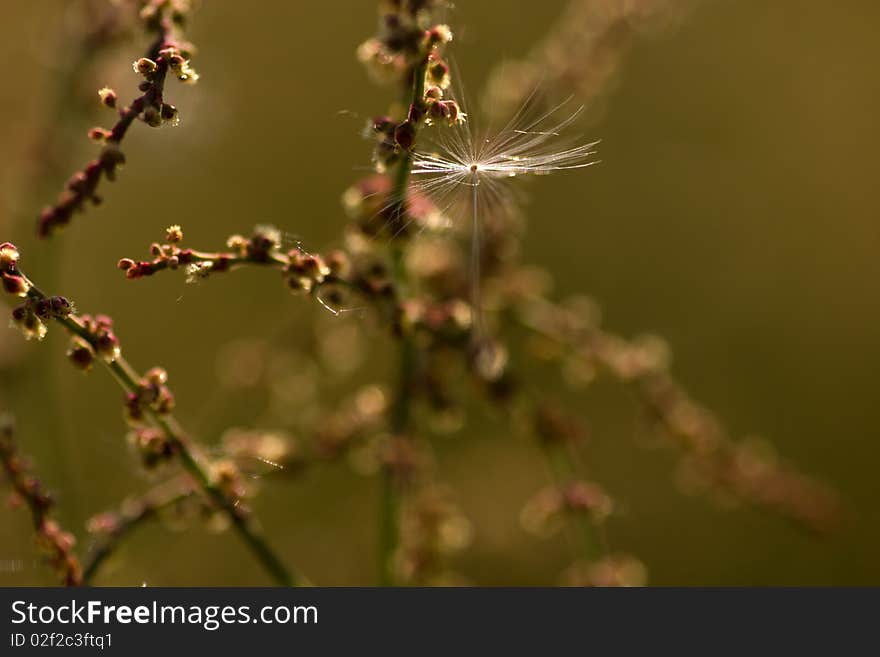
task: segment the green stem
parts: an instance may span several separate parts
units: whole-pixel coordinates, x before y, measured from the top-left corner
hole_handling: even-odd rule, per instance
[[[161,415],[147,406],[146,412],[150,420],[176,448],[183,468],[192,476],[204,494],[226,513],[238,533],[266,570],[278,584],[285,586],[295,586],[305,583],[304,578],[288,569],[274,552],[250,515],[244,514],[228,496],[213,482],[208,470],[196,453],[195,449],[176,419],[170,415]],[[139,375],[125,359],[120,356],[112,360],[99,359],[105,364],[125,392],[137,394],[139,388]],[[94,337],[75,315],[54,318],[70,333],[79,337],[96,349]],[[28,297],[37,300],[46,300],[47,296],[29,281]]]
[[[152,491],[139,500],[135,506],[136,510],[120,513],[118,523],[105,539],[97,544],[90,552],[88,561],[83,565],[83,583],[89,585],[97,574],[103,564],[116,550],[121,542],[134,530],[164,510],[188,498],[194,494],[193,489],[187,485],[175,485],[173,490]]]
[[[405,260],[404,238],[401,233],[407,222],[407,198],[413,158],[412,149],[406,150],[395,172],[390,197],[394,203],[392,215],[391,271],[399,301],[409,294],[410,282]],[[398,548],[401,498],[399,484],[392,469],[386,467],[382,473],[380,512],[379,566],[381,586],[395,585],[394,556]],[[391,431],[394,436],[402,436],[406,434],[410,423],[411,405],[416,367],[416,346],[411,336],[402,328],[400,338],[399,373],[396,394],[391,410]],[[415,66],[412,73],[413,84],[407,99],[411,106],[418,106],[424,103],[425,80],[428,58],[427,52]],[[416,123],[413,144],[420,126]]]
[[[223,491],[214,484],[207,469],[201,462],[189,440],[174,417],[170,415],[161,415],[148,407],[146,411],[152,422],[177,448],[182,466],[195,480],[204,493],[223,510],[232,522],[233,526],[267,571],[277,583],[286,586],[297,586],[303,583],[301,577],[289,571],[270,547],[266,539],[250,517],[242,513]],[[136,393],[139,386],[137,373],[121,356],[111,361],[104,361],[123,389],[130,393]],[[69,331],[91,343],[90,334],[84,327],[69,317],[57,320]]]

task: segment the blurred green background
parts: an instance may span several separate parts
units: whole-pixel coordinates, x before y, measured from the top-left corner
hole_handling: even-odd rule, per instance
[[[649,331],[665,336],[674,350],[674,371],[695,397],[716,411],[734,434],[767,436],[783,456],[838,488],[848,508],[841,531],[822,540],[805,536],[780,519],[747,509],[720,510],[704,499],[683,497],[674,489],[670,454],[637,448],[632,406],[624,392],[604,384],[574,399],[592,428],[591,471],[619,501],[621,512],[608,524],[611,545],[642,558],[655,585],[880,584],[878,370],[880,207],[876,191],[880,79],[877,75],[879,5],[869,0],[831,3],[751,0],[698,2],[683,23],[639,38],[582,131],[601,141],[602,164],[582,175],[556,176],[529,186],[531,220],[525,256],[552,271],[561,293],[586,292],[600,301],[609,327],[627,335]],[[57,265],[63,292],[83,310],[113,315],[129,359],[140,368],[160,363],[169,370],[183,422],[210,443],[229,425],[258,426],[270,420],[259,392],[224,395],[217,377],[217,355],[231,340],[277,335],[308,348],[315,305],[288,295],[274,275],[248,270],[192,287],[171,274],[132,284],[114,269],[119,256],[140,257],[168,224],[182,223],[189,244],[210,248],[257,223],[275,223],[317,249],[335,244],[345,222],[338,196],[369,165],[370,145],[359,137],[365,117],[385,111],[392,91],[373,86],[354,57],[354,48],[376,28],[374,2],[204,2],[191,27],[201,79],[197,87],[169,86],[168,97],[182,110],[181,126],[154,131],[136,125],[124,147],[130,159],[118,182],[104,188],[106,203],[82,216],[51,247],[28,239],[38,207],[54,199],[67,173],[39,183],[38,200],[21,194],[29,157],[49,114],[55,71],[68,55],[58,50],[59,32],[74,3],[40,0],[5,4],[0,57],[6,63],[0,97],[2,236],[19,240],[26,270],[38,282]],[[63,524],[80,532],[87,517],[146,485],[125,445],[119,391],[100,369],[85,378],[64,363],[65,337],[56,328],[42,345],[26,344],[15,331],[0,332],[0,366],[19,393],[1,403],[17,415],[20,442],[58,498]],[[552,584],[571,560],[565,541],[532,538],[519,527],[519,508],[546,480],[537,451],[491,418],[481,416],[439,447],[439,469],[474,526],[474,545],[455,560],[455,568],[479,584]],[[305,479],[265,485],[255,504],[275,545],[317,583],[362,585],[374,582],[377,482],[341,466],[317,469]],[[177,533],[154,523],[136,534],[98,583],[122,585],[267,584],[267,580],[235,537],[201,528]],[[466,0],[448,15],[457,37],[452,49],[467,89],[479,90],[495,63],[525,54],[559,16],[564,0]],[[54,581],[34,556],[27,513],[0,508],[0,585],[27,585]],[[83,82],[88,93],[109,82],[127,100],[135,86],[129,63],[144,49],[142,38],[103,54]],[[77,167],[94,153],[84,131],[111,116],[74,116],[70,160]],[[394,353],[384,337],[370,332],[375,377]],[[323,314],[317,322],[336,331],[361,320],[355,314],[335,321]],[[52,409],[55,387],[63,401],[63,414]]]

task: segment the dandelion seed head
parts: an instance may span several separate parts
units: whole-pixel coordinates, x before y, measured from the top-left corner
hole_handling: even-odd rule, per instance
[[[519,202],[515,189],[506,181],[518,177],[541,176],[561,171],[585,168],[598,163],[595,158],[597,141],[579,142],[577,136],[567,134],[582,112],[583,108],[567,111],[568,100],[547,111],[536,111],[537,94],[533,94],[510,121],[502,129],[479,131],[468,119],[426,130],[424,134],[426,145],[414,152],[410,196],[417,194],[431,200],[441,212],[455,222],[472,214],[476,202],[484,218],[499,214],[511,214]]]
[[[472,337],[478,342],[486,331],[481,313],[481,232],[488,221],[495,225],[515,216],[518,203],[515,187],[510,182],[512,178],[545,175],[561,171],[586,168],[595,164],[596,141],[583,143],[567,132],[581,114],[583,108],[565,112],[567,101],[547,111],[537,113],[535,92],[502,129],[477,132],[462,111],[458,119],[425,131],[427,146],[414,150],[409,195],[428,198],[454,223],[471,228],[470,277],[471,281]],[[504,366],[499,354],[482,351],[475,364],[490,380]],[[461,101],[447,101],[458,107]]]

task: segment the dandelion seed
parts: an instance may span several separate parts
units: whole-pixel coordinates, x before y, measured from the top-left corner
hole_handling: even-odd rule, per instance
[[[592,159],[598,141],[567,147],[559,147],[563,141],[562,132],[573,123],[582,112],[583,107],[547,129],[538,128],[551,121],[564,105],[560,105],[523,127],[516,127],[525,110],[521,110],[506,128],[491,137],[475,138],[467,122],[438,132],[437,150],[429,152],[417,152],[411,174],[431,178],[432,186],[441,188],[445,185],[478,185],[484,182],[530,174],[545,175],[556,171],[585,168],[598,162]],[[423,188],[427,185],[416,185]]]
[[[469,214],[471,219],[471,289],[475,334],[479,339],[482,329],[480,290],[480,236],[483,218],[488,215],[507,212],[514,206],[514,191],[509,184],[509,179],[524,176],[546,175],[560,171],[586,168],[598,162],[593,158],[598,141],[579,144],[573,138],[562,136],[583,111],[582,107],[560,119],[561,113],[567,101],[531,119],[527,118],[532,112],[535,96],[535,92],[502,130],[477,135],[468,121],[460,121],[449,127],[440,127],[433,131],[436,142],[431,149],[416,151],[413,162],[411,190],[432,200],[443,213],[455,217]]]

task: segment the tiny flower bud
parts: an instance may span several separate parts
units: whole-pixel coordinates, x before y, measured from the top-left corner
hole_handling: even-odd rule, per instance
[[[439,24],[426,31],[426,39],[428,47],[433,47],[451,42],[453,38],[452,32],[448,25],[443,24]]]
[[[178,73],[178,79],[182,82],[190,84],[194,84],[199,80],[199,74],[195,70],[191,68],[187,62],[181,69]]]
[[[117,268],[123,271],[127,271],[136,266],[135,261],[129,258],[121,258],[117,264]]]
[[[73,174],[68,180],[66,184],[67,189],[76,193],[83,192],[88,182],[88,178],[84,172],[80,171]]]
[[[144,57],[137,60],[133,63],[133,68],[135,72],[146,77],[152,75],[157,69],[157,63],[151,59]]]
[[[457,123],[463,123],[466,117],[465,113],[460,111],[458,104],[454,101],[450,100],[448,101],[435,101],[430,104],[429,109],[429,119],[432,121],[445,120],[451,127]]]
[[[178,117],[178,112],[177,108],[173,105],[166,103],[162,105],[160,113],[162,120],[167,121],[176,121]]]
[[[142,115],[142,119],[149,127],[159,127],[162,123],[162,118],[160,113],[155,107],[150,107],[145,109]]]
[[[51,318],[51,304],[49,300],[50,299],[42,298],[32,304],[33,311],[41,320],[46,320]]]
[[[67,357],[76,368],[87,372],[91,367],[94,360],[95,353],[89,344],[80,338],[77,337],[72,340],[67,352]]]
[[[112,135],[112,131],[106,129],[101,127],[92,127],[88,132],[88,138],[92,141],[98,143],[103,143],[109,139]]]
[[[253,235],[247,246],[248,255],[257,259],[265,259],[270,251],[279,247],[281,243],[282,236],[280,231],[273,226],[267,225],[260,225],[255,227]]]
[[[420,104],[412,103],[409,108],[407,120],[415,125],[419,124],[424,117],[426,113],[426,109],[423,104],[419,103]]]
[[[171,412],[175,406],[175,397],[168,388],[164,386],[160,388],[158,396],[153,405],[157,413],[162,414],[167,414]]]
[[[3,290],[12,295],[22,297],[26,296],[29,288],[26,280],[21,276],[4,272],[0,276],[2,276]]]
[[[166,230],[166,241],[169,243],[180,243],[183,239],[183,233],[181,227],[178,225],[170,225]]]
[[[115,361],[120,355],[121,351],[118,340],[112,331],[108,329],[104,329],[97,334],[95,338],[95,346],[96,350],[106,361],[111,362]]]
[[[178,50],[173,47],[163,49],[159,52],[159,56],[167,62],[170,69],[177,77],[181,82],[194,83],[198,80],[198,74],[192,69],[188,60],[182,56]]]
[[[125,157],[116,144],[110,141],[101,151],[100,158],[102,164],[107,172],[113,171],[116,167],[125,163]]]
[[[385,135],[389,137],[393,135],[395,124],[393,120],[390,117],[384,116],[373,118],[371,126],[373,131]]]
[[[69,316],[73,311],[73,307],[69,300],[61,296],[54,296],[49,299],[52,315],[57,318],[63,318]]]
[[[394,133],[396,143],[404,150],[409,150],[414,145],[416,133],[415,125],[409,121],[404,121],[397,126]]]
[[[12,272],[16,267],[20,256],[19,252],[15,246],[8,242],[0,244],[0,271],[7,272]]]
[[[227,247],[239,253],[245,253],[249,241],[242,235],[235,234],[229,237],[226,243]]]
[[[124,404],[124,415],[127,422],[134,425],[140,424],[144,417],[143,409],[140,402],[138,395],[134,393],[126,393]]]
[[[116,92],[112,88],[104,87],[98,91],[99,98],[101,103],[105,106],[111,108],[115,108],[117,103],[117,96]]]
[[[154,468],[174,456],[176,450],[174,445],[161,430],[150,428],[140,428],[131,433],[129,438],[133,445],[138,451],[146,468]]]
[[[235,499],[243,497],[246,493],[239,469],[232,460],[222,460],[214,462],[211,466],[211,470],[212,478],[218,487],[230,498]]]
[[[441,102],[430,102],[428,111],[429,121],[431,123],[447,118],[446,113],[445,104]]]
[[[448,118],[450,125],[457,123],[463,123],[465,119],[465,113],[461,112],[461,111],[457,103],[453,101],[447,101],[448,111]]]
[[[427,79],[430,84],[438,86],[442,88],[448,88],[451,81],[449,66],[441,60],[435,60],[429,66],[427,72]]]
[[[177,71],[181,69],[185,65],[186,61],[183,57],[178,54],[176,54],[169,57],[168,60],[169,66],[172,70]]]
[[[45,336],[47,332],[47,327],[36,315],[27,303],[15,308],[12,313],[12,326],[20,330],[27,340],[33,339],[42,340]]]
[[[137,263],[125,271],[126,278],[130,280],[134,280],[142,277],[150,273],[149,267],[149,263]]]
[[[166,384],[168,378],[166,370],[160,367],[154,367],[147,371],[145,375],[145,379],[150,385],[159,386]]]

